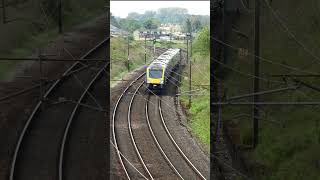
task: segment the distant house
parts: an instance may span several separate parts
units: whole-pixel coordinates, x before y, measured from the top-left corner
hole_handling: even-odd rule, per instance
[[[122,31],[118,28],[112,25],[110,25],[110,32],[111,36],[116,37],[121,34]]]
[[[163,41],[170,41],[171,40],[170,36],[161,36],[159,39]]]
[[[173,24],[169,23],[167,24],[161,24],[159,28],[159,30],[165,32],[170,33],[177,32],[181,32],[181,26],[177,24]]]

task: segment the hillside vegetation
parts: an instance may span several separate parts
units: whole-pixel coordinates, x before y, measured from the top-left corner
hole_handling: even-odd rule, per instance
[[[111,38],[110,47],[110,55],[112,63],[110,71],[111,85],[112,86],[114,85],[118,82],[113,80],[120,80],[128,71],[127,67],[128,63],[127,59],[128,55],[127,39],[126,39],[122,37],[113,37]],[[145,60],[144,41],[133,41],[131,38],[130,42],[129,51],[130,54],[129,71],[131,71],[145,64]],[[151,51],[147,49],[147,65],[152,59],[152,55],[153,55]],[[147,45],[150,46],[152,42],[147,42]]]
[[[319,88],[320,81],[319,77],[298,77],[294,78],[270,77],[275,74],[306,74],[307,72],[319,74],[320,64],[320,53],[319,49],[320,37],[320,2],[316,0],[303,1],[295,0],[290,0],[275,1],[263,0],[261,14],[261,58],[261,76],[260,80],[261,86],[261,91],[276,89],[283,87],[296,86],[295,79]],[[288,106],[260,106],[260,125],[259,143],[256,149],[246,153],[251,173],[254,179],[278,180],[288,179],[293,180],[307,179],[313,180],[320,179],[320,121],[319,106]],[[240,31],[248,35],[249,40],[233,32],[230,37],[231,44],[237,50],[228,49],[229,55],[227,64],[235,70],[224,68],[224,86],[229,97],[250,93],[253,89],[253,56],[249,54],[253,52],[253,13],[244,13],[234,26]],[[223,108],[223,118],[239,128],[240,146],[252,145],[251,133],[252,131],[251,106],[230,106]],[[277,93],[260,96],[260,101],[292,102],[315,101],[320,102],[320,92],[302,85],[298,90],[289,90]],[[249,55],[242,50],[237,48],[248,49]],[[252,101],[251,97],[241,101]],[[252,6],[254,1],[249,1]]]
[[[190,71],[188,65],[187,66],[183,75],[181,90],[181,100],[183,105],[188,108],[188,116],[189,124],[191,128],[191,132],[209,149],[210,141],[210,90],[210,56],[209,52],[210,48],[210,32],[209,27],[204,27],[198,34],[193,45],[193,50],[192,57],[190,57],[191,63],[191,71],[192,75],[191,79],[192,85],[192,102],[190,107],[188,99],[189,91],[189,79],[188,79]]]

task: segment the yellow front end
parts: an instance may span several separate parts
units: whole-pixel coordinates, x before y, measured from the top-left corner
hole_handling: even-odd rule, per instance
[[[161,79],[157,79],[149,78],[149,84],[161,84]]]
[[[161,88],[164,83],[164,72],[162,69],[162,76],[159,78],[151,78],[149,75],[149,67],[147,70],[147,84],[152,86],[155,87],[161,85]]]

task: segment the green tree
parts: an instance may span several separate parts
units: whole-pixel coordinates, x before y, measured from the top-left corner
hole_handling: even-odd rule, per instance
[[[145,13],[141,15],[141,19],[139,20],[143,21],[147,21],[146,20],[151,18],[155,18],[156,12],[154,11],[145,11]]]
[[[198,34],[196,38],[196,39],[194,47],[194,51],[197,52],[198,52],[202,55],[208,55],[210,51],[210,31],[209,26],[205,26],[207,27],[202,28]]]
[[[156,18],[157,18],[163,23],[172,23],[179,24],[184,21],[187,16],[188,12],[188,10],[184,8],[175,7],[172,7],[168,8],[159,8],[157,12]]]
[[[130,12],[130,14],[129,12],[127,17],[135,20],[140,20],[142,15],[138,13],[134,12]]]
[[[151,18],[147,20],[143,23],[144,28],[148,30],[154,30],[158,28],[160,24],[160,21],[154,18]]]
[[[191,21],[188,17],[185,22],[185,32],[190,33],[192,32],[192,26]]]
[[[183,31],[186,32],[196,32],[202,29],[202,28],[210,25],[210,22],[208,18],[207,20],[207,16],[197,15],[191,15],[184,21],[185,23],[183,25]]]
[[[192,28],[192,32],[194,32],[200,29],[201,27],[201,20],[200,22],[201,16],[192,15],[189,17]]]
[[[210,16],[206,15],[204,16],[200,16],[199,21],[200,19],[201,27],[207,26],[210,26]]]
[[[120,28],[132,33],[134,31],[140,28],[141,28],[141,23],[139,21],[129,18],[124,18],[126,19],[121,19],[119,22]]]

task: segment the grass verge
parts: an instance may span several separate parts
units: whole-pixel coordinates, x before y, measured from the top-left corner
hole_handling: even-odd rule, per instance
[[[115,62],[113,63],[112,63],[110,71],[111,85],[112,88],[122,77],[128,73],[128,53],[127,40],[122,37],[113,37],[111,38],[110,47],[110,51],[111,61]],[[144,41],[131,41],[129,46],[130,62],[129,67],[130,71],[131,71],[145,64],[145,60]],[[152,52],[149,50],[147,50],[147,63],[149,63],[152,59]]]
[[[210,94],[209,88],[210,80],[210,56],[203,56],[197,53],[192,56],[191,70],[192,74],[191,80],[192,84],[192,101],[191,106],[188,110],[188,115],[189,123],[191,128],[191,132],[209,149],[210,145]],[[189,107],[189,99],[188,95],[189,89],[189,79],[186,77],[189,77],[189,67],[187,66],[184,73],[183,72],[184,78],[182,79],[181,92],[181,102],[184,107]]]

